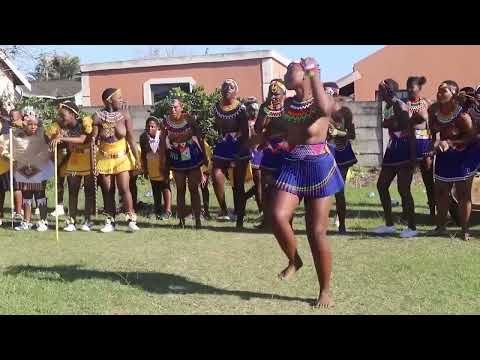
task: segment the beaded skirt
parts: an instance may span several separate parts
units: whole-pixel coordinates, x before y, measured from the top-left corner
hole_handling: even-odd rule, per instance
[[[337,146],[336,145],[333,152],[334,154],[335,160],[339,168],[347,168],[357,163],[358,161],[354,153],[350,142],[349,142],[344,146],[346,147],[341,148]]]
[[[288,143],[284,139],[278,138],[269,139],[266,145],[263,149],[263,155],[260,166],[262,169],[273,172],[277,172],[280,168],[282,164],[283,160],[286,155],[288,151]]]
[[[440,152],[435,156],[434,165],[434,179],[445,182],[457,182],[466,180],[476,174],[480,165],[480,145],[474,144],[463,150],[458,150],[450,148],[445,152]]]
[[[218,160],[228,161],[243,160],[247,160],[251,158],[251,154],[250,150],[246,147],[241,147],[238,138],[235,133],[228,133],[217,143],[213,151],[213,159]]]
[[[204,157],[203,153],[200,146],[196,140],[190,138],[187,142],[180,144],[172,144],[168,150],[168,154],[170,162],[170,168],[175,171],[185,171],[190,170],[201,167]]]
[[[329,152],[319,153],[320,146],[325,144],[318,145],[297,145],[284,157],[275,185],[278,190],[285,191],[296,195],[300,198],[321,198],[333,195],[343,190],[344,186],[344,182],[340,171],[336,163],[333,155]]]

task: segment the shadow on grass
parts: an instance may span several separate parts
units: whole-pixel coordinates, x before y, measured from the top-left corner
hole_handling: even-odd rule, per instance
[[[59,282],[73,282],[77,280],[85,280],[94,279],[107,280],[139,288],[150,293],[161,294],[197,294],[237,296],[244,300],[249,300],[253,298],[278,300],[287,301],[299,301],[313,304],[314,299],[303,298],[239,290],[230,290],[218,288],[190,280],[182,276],[173,274],[152,272],[113,272],[85,269],[78,265],[52,266],[41,266],[20,265],[8,267],[4,274],[13,276],[24,275],[34,277],[41,280]],[[57,273],[59,277],[48,276],[48,273]]]

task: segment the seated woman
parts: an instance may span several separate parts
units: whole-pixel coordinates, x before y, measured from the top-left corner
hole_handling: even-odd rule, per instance
[[[105,233],[115,231],[115,217],[116,213],[115,202],[115,183],[118,188],[122,203],[127,212],[128,229],[133,232],[139,230],[136,223],[137,219],[130,190],[130,171],[140,168],[141,164],[134,137],[132,120],[123,100],[120,89],[108,88],[101,94],[105,107],[93,115],[94,130],[93,139],[99,138],[99,148],[96,155],[97,161],[96,165],[104,199],[106,216],[105,226],[100,230]]]
[[[67,178],[69,198],[69,202],[67,226],[63,229],[69,233],[77,230],[78,196],[83,179],[85,199],[84,221],[80,228],[83,231],[90,231],[93,225],[91,218],[94,212],[95,204],[95,188],[94,175],[92,170],[91,155],[91,137],[93,129],[93,122],[91,117],[87,117],[81,118],[79,110],[75,103],[71,101],[65,101],[59,105],[59,112],[60,120],[54,128],[50,129],[51,137],[50,145],[53,152],[54,147],[60,145],[64,145],[68,152],[67,159],[63,170]]]

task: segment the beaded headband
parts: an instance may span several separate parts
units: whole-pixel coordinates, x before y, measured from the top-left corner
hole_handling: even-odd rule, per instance
[[[446,83],[442,83],[439,87],[439,89],[447,88],[452,94],[455,94],[456,92],[455,86],[454,88],[453,86]]]
[[[120,88],[116,90],[110,95],[106,98],[106,101],[110,101],[111,98],[116,94],[122,95],[121,94],[121,90]]]
[[[68,109],[77,115],[79,115],[78,111],[64,103],[60,103],[59,108],[59,109],[66,108]]]

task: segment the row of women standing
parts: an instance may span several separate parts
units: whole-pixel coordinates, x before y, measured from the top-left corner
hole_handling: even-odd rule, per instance
[[[470,240],[469,221],[472,207],[471,194],[473,178],[480,165],[479,122],[479,93],[472,88],[460,89],[456,82],[449,80],[442,82],[438,88],[436,102],[432,104],[426,99],[421,97],[421,90],[426,81],[425,77],[410,77],[407,81],[408,99],[401,99],[397,96],[398,84],[391,79],[384,80],[379,87],[380,98],[385,100],[390,111],[383,121],[383,127],[389,130],[390,140],[383,159],[382,168],[377,185],[385,215],[385,225],[372,230],[377,234],[393,234],[397,232],[393,222],[390,195],[388,190],[393,180],[397,176],[398,190],[402,200],[403,216],[407,221],[408,227],[400,233],[401,237],[407,238],[417,236],[414,203],[410,188],[415,167],[420,167],[427,195],[430,213],[437,227],[426,235],[439,236],[447,234],[446,226],[449,209],[453,219],[462,227],[462,240]]]

